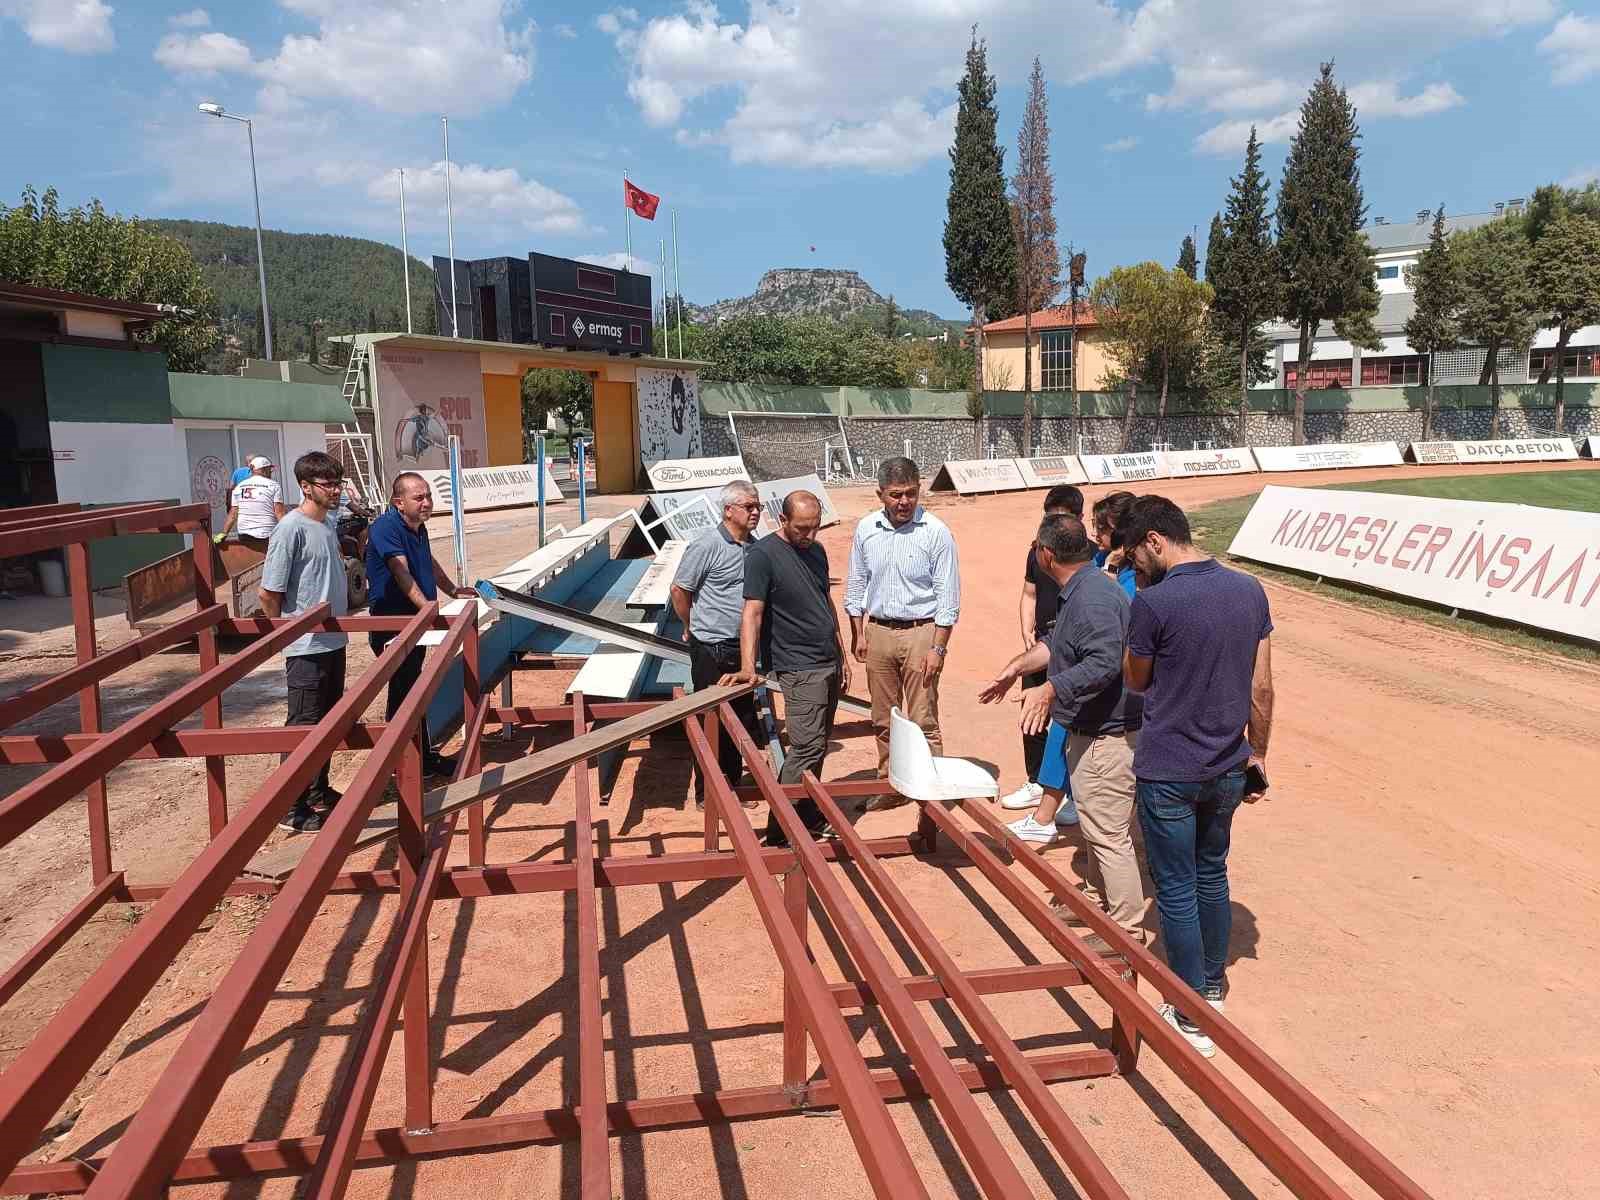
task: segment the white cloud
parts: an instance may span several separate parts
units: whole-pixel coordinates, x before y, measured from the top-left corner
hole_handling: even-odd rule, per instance
[[[1537,44],[1539,53],[1555,59],[1552,77],[1556,83],[1566,84],[1577,83],[1600,71],[1600,20],[1569,13],[1560,19],[1551,31]]]
[[[210,26],[210,16],[206,9],[196,8],[187,11],[169,16],[168,25],[175,28],[204,28]]]
[[[573,257],[579,261],[618,270],[626,269],[634,273],[649,275],[653,277],[660,272],[660,262],[650,262],[635,256],[630,256],[621,250],[613,252],[580,254]]]
[[[12,19],[21,25],[26,36],[37,45],[74,53],[94,53],[111,51],[116,43],[110,20],[115,9],[99,0],[0,0],[0,17]]]
[[[474,163],[453,163],[451,169],[451,199],[457,233],[470,228],[474,234],[523,232],[573,236],[593,231],[577,201],[537,181],[523,177],[515,168],[486,166]],[[408,219],[414,214],[443,228],[446,210],[443,161],[420,167],[406,167]],[[369,178],[366,190],[372,200],[397,203],[398,185],[394,171],[385,171]]]
[[[563,23],[555,26],[554,31],[556,34],[564,39],[574,39],[578,37],[578,32],[572,25]]]
[[[1393,81],[1377,81],[1354,86],[1348,89],[1349,98],[1356,107],[1358,118],[1377,117],[1413,118],[1430,115],[1463,105],[1465,100],[1450,83],[1433,83],[1411,96],[1401,96],[1398,84]]]
[[[1600,183],[1600,163],[1583,168],[1577,169],[1563,180],[1563,186],[1571,188],[1581,188],[1593,183]]]
[[[596,19],[595,23],[600,32],[606,35],[615,37],[623,31],[624,26],[631,26],[638,23],[639,17],[637,10],[630,8],[620,8],[599,15]]]
[[[1118,153],[1130,151],[1139,145],[1140,139],[1134,136],[1125,136],[1102,145],[1103,150],[1114,153]]]
[[[1273,117],[1259,120],[1252,119],[1232,120],[1216,125],[1199,135],[1195,140],[1195,149],[1201,153],[1231,156],[1239,155],[1245,148],[1252,125],[1256,126],[1258,139],[1261,144],[1287,142],[1297,130],[1299,110],[1290,110]]]
[[[236,71],[248,68],[252,61],[249,49],[244,43],[226,34],[214,31],[196,35],[172,33],[162,37],[154,53],[155,61],[174,71],[192,74],[214,74],[220,71]]]

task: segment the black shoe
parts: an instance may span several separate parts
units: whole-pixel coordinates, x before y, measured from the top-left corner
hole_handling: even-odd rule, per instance
[[[436,776],[452,776],[456,770],[458,761],[457,756],[436,754],[430,754],[424,757],[423,768],[425,774]]]
[[[310,797],[309,802],[310,806],[325,812],[330,812],[342,798],[342,792],[329,787]]]
[[[280,827],[297,833],[319,831],[323,826],[323,817],[308,805],[302,802],[297,804],[279,822]]]

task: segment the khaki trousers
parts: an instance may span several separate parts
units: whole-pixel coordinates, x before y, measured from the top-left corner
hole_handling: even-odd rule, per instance
[[[878,751],[878,772],[881,777],[888,775],[891,708],[898,707],[902,714],[920,726],[935,757],[944,753],[938,715],[938,676],[931,684],[925,681],[922,668],[934,640],[935,625],[931,622],[908,628],[890,628],[868,619],[866,626],[867,659],[866,670]]]
[[[1132,761],[1139,736],[1137,730],[1118,735],[1092,736],[1073,733],[1069,737],[1068,760],[1072,794],[1079,816],[1079,828],[1088,852],[1088,868],[1085,874],[1086,894],[1104,907],[1112,919],[1139,942],[1146,940],[1141,924],[1146,903],[1131,834],[1136,784]]]

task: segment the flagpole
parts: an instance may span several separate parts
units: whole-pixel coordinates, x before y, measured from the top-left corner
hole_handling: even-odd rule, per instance
[[[628,203],[628,180],[625,172],[624,180],[625,184],[625,255],[624,270],[631,270],[631,207]]]
[[[403,268],[406,305],[406,318],[407,334],[412,333],[412,304],[409,277],[409,256],[407,232],[404,172],[403,167],[399,172],[400,204],[400,214],[402,238]]]
[[[679,252],[677,214],[674,206],[672,215],[673,249],[674,293],[676,293],[678,358],[683,359],[683,324],[682,315],[683,309]]]
[[[445,185],[447,205],[447,229],[450,266],[452,336],[459,339],[459,327],[457,311],[456,265],[453,238],[453,213],[448,135],[448,117],[441,117],[443,128],[445,175]]]
[[[670,358],[670,352],[667,346],[667,301],[666,276],[666,242],[663,237],[659,242],[661,291],[662,295],[661,302],[663,345],[663,355]]]

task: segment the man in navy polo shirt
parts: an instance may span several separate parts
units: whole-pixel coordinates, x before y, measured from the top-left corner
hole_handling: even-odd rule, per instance
[[[437,596],[441,588],[447,597],[475,595],[458,587],[432,557],[426,522],[434,506],[428,482],[416,472],[403,472],[395,477],[389,508],[372,523],[365,557],[370,593],[369,613],[376,616],[412,615]],[[418,645],[409,653],[389,680],[385,718],[391,720],[420,676],[426,648]],[[454,772],[455,758],[438,754],[429,741],[424,727],[424,771],[434,775],[448,775]],[[379,655],[396,633],[371,633],[368,640],[374,655]]]
[[[1137,498],[1117,524],[1118,537],[1132,559],[1140,587],[1133,601],[1123,669],[1127,688],[1145,693],[1143,732],[1135,753],[1136,799],[1168,960],[1174,972],[1218,1011],[1222,1011],[1231,916],[1227,861],[1233,816],[1239,805],[1265,796],[1263,770],[1256,789],[1247,795],[1247,767],[1261,768],[1269,746],[1274,702],[1270,658],[1271,615],[1263,587],[1254,577],[1225,567],[1193,546],[1188,521],[1179,506],[1159,495]],[[1203,1056],[1213,1056],[1215,1046],[1188,1016],[1167,1003],[1161,1013]]]

